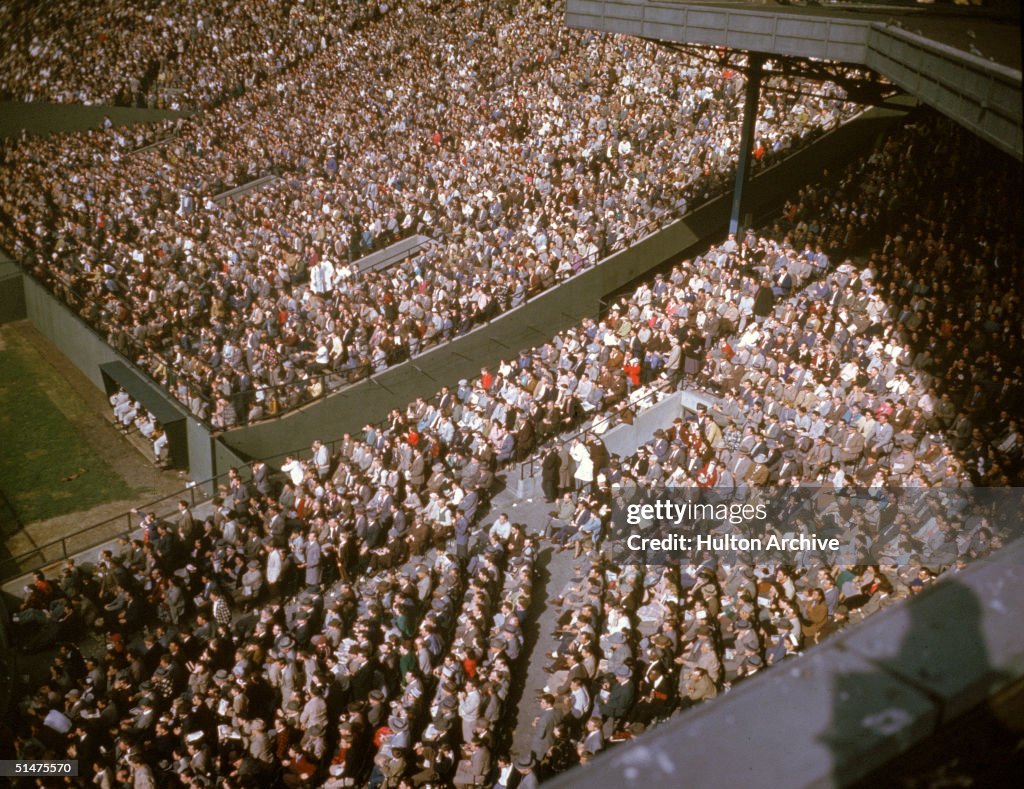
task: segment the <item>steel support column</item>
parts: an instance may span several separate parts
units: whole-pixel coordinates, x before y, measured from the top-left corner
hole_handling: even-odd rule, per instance
[[[747,182],[755,128],[758,112],[758,105],[762,72],[765,56],[759,53],[751,52],[749,56],[749,64],[747,72],[747,82],[738,161],[729,226],[729,233],[737,233],[740,221],[744,191]]]

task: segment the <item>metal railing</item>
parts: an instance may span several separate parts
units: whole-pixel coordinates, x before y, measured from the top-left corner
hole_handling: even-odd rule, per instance
[[[212,498],[215,493],[206,493],[207,488],[215,492],[217,485],[228,477],[227,472],[202,482],[196,483],[138,507],[54,540],[36,546],[32,549],[16,555],[0,558],[0,579],[7,579],[30,573],[100,546],[113,540],[130,536],[139,528],[132,522],[136,511],[153,512],[160,519],[176,513],[178,502],[184,500],[194,507]]]
[[[170,143],[179,137],[179,131],[176,129],[166,136],[147,143],[139,147],[133,149],[124,154],[127,157],[133,157],[154,150]]]
[[[624,400],[601,418],[594,421],[587,426],[570,433],[564,433],[551,440],[550,445],[556,447],[560,447],[582,438],[595,435],[598,428],[603,427],[601,434],[621,423],[610,424],[622,416],[622,411],[627,408],[638,408],[643,404],[649,402],[652,406],[658,401],[650,402],[659,396],[670,396],[674,390],[669,382],[665,387],[653,387],[641,398],[631,402],[628,393]],[[541,460],[534,451],[529,459],[519,464],[519,481],[527,479],[536,475],[536,464]]]

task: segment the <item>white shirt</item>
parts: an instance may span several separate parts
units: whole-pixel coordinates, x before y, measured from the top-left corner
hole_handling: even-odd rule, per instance
[[[302,464],[296,459],[288,463],[284,464],[281,468],[283,472],[288,474],[293,484],[300,485],[304,478],[304,470]]]
[[[589,712],[591,703],[591,698],[585,687],[581,686],[571,692],[571,713],[575,719],[580,719]]]
[[[501,540],[506,540],[509,538],[511,530],[511,522],[507,521],[503,522],[499,519],[493,523],[489,531],[489,536],[496,537]]]
[[[154,455],[159,459],[162,452],[168,445],[167,433],[163,433],[153,441],[153,447]]]

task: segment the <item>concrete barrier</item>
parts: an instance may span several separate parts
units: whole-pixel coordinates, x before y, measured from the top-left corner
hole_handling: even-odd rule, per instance
[[[229,200],[240,197],[274,183],[280,180],[279,176],[275,175],[266,175],[237,187],[227,190],[214,196],[211,200],[216,204],[221,205]]]
[[[610,454],[616,454],[623,458],[633,455],[641,445],[652,439],[656,430],[672,425],[673,420],[683,414],[682,393],[677,392],[637,414],[632,424],[620,424],[610,429],[600,436]]]
[[[31,323],[99,389],[105,392],[106,388],[100,367],[105,364],[120,361],[131,363],[106,343],[105,339],[85,323],[83,319],[60,301],[41,284],[30,276],[22,274],[26,305],[26,314]]]
[[[856,782],[935,733],[938,728],[1024,677],[1024,540],[1018,540],[958,574],[948,574],[915,598],[876,614],[817,647],[744,681],[736,689],[599,756],[590,765],[560,775],[544,786],[556,789],[585,786],[597,789],[628,789],[653,785],[719,788],[732,786],[811,787],[842,786]]]
[[[0,253],[0,324],[23,319],[27,316],[23,275],[20,269],[12,262],[5,259]]]
[[[431,238],[421,235],[414,235],[403,239],[383,249],[357,260],[356,265],[360,274],[382,270],[397,264],[428,246],[435,243]]]

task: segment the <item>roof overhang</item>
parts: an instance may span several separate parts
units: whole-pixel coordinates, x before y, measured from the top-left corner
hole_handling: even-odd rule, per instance
[[[860,6],[862,11],[833,7],[799,7],[749,3],[713,3],[642,0],[567,0],[566,24],[571,27],[617,33],[675,43],[722,47],[782,57],[812,58],[867,67],[1021,161],[1023,154],[1019,28],[1015,24],[984,17],[919,15],[906,8]]]

